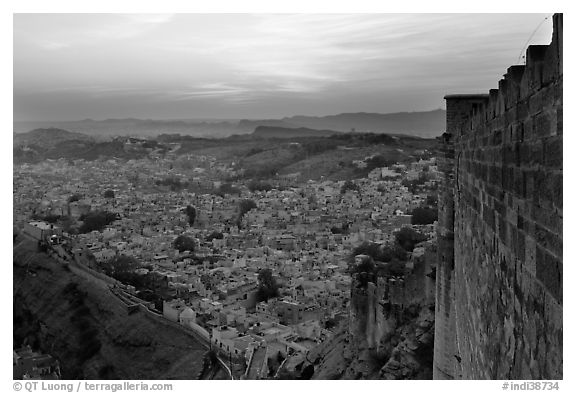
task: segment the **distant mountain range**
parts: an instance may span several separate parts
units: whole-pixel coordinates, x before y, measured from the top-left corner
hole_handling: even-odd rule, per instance
[[[73,132],[86,134],[98,139],[109,139],[113,136],[124,135],[156,136],[162,134],[177,134],[201,137],[221,138],[237,134],[251,134],[260,126],[296,129],[303,128],[344,132],[366,132],[409,135],[429,138],[441,135],[445,129],[445,110],[439,109],[434,111],[416,112],[405,112],[384,114],[376,113],[345,113],[334,115],[316,117],[312,116],[295,116],[276,119],[229,121],[160,120],[138,119],[129,118],[123,119],[91,120],[60,122],[14,122],[14,132],[18,134],[35,129],[52,127],[69,130]]]
[[[255,130],[259,126],[265,126],[289,128],[299,128],[303,127],[311,129],[345,132],[366,132],[409,135],[429,138],[441,135],[445,131],[446,110],[439,109],[434,111],[420,112],[405,112],[385,114],[373,113],[346,113],[321,117],[303,116],[286,117],[279,120],[242,120],[237,127],[245,131]]]
[[[332,130],[323,130],[300,127],[301,128],[294,128],[267,126],[257,126],[253,133],[251,135],[255,137],[272,138],[289,138],[312,137],[325,137],[340,133]]]

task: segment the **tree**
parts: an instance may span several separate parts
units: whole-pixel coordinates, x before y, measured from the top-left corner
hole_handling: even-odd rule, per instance
[[[396,233],[395,238],[396,236],[396,241],[405,251],[412,252],[416,244],[426,240],[427,238],[426,236],[408,227],[403,227],[400,231]]]
[[[219,196],[223,197],[228,194],[231,195],[235,194],[240,196],[241,192],[240,190],[229,183],[223,183],[214,193]]]
[[[248,183],[248,186],[249,190],[253,192],[258,191],[269,191],[273,188],[271,184],[270,183],[256,180],[252,180],[252,181]]]
[[[410,214],[412,215],[411,221],[412,225],[426,225],[434,223],[438,218],[438,213],[437,209],[434,209],[426,207],[418,207],[413,210]]]
[[[59,220],[61,216],[59,215],[53,214],[49,214],[45,216],[44,215],[43,220],[49,223],[55,223]]]
[[[380,245],[376,243],[370,242],[364,242],[352,250],[351,258],[351,262],[353,262],[356,255],[367,255],[371,257],[375,260],[381,260],[380,249]]]
[[[266,268],[261,270],[258,274],[258,288],[256,296],[258,302],[265,301],[271,298],[279,296],[278,286],[274,278],[270,269]]]
[[[76,193],[76,194],[71,195],[68,199],[68,203],[70,203],[78,201],[82,198],[82,195]]]
[[[105,191],[103,195],[105,199],[106,198],[111,199],[111,198],[115,198],[115,195],[113,190],[109,189]]]
[[[194,224],[197,213],[196,208],[192,206],[188,205],[185,210],[185,212],[188,218],[189,225],[192,227]]]
[[[370,171],[376,168],[386,167],[394,164],[396,161],[392,159],[389,159],[382,155],[376,155],[366,160],[366,164],[367,164],[366,170]]]
[[[187,251],[194,252],[195,248],[195,244],[194,240],[190,237],[184,235],[180,235],[175,239],[174,244],[174,248],[181,252]]]
[[[240,215],[244,215],[245,214],[249,211],[257,207],[257,205],[253,200],[249,199],[245,199],[241,201],[240,202],[239,207]]]
[[[392,244],[387,244],[381,248],[380,260],[384,262],[388,262],[396,260],[405,261],[407,260],[407,251],[398,244],[394,243]]]
[[[216,231],[213,231],[212,233],[207,236],[206,241],[210,242],[214,239],[223,239],[224,235],[220,232]]]
[[[426,205],[433,208],[437,208],[438,201],[438,197],[437,193],[435,193],[427,195],[426,200]]]
[[[239,204],[239,214],[237,220],[237,224],[238,228],[241,228],[242,219],[245,214],[249,211],[257,207],[256,203],[253,200],[249,199],[243,199]]]
[[[107,225],[113,222],[118,218],[117,214],[105,211],[94,211],[81,216],[80,219],[83,223],[79,229],[79,233],[87,233],[96,230],[100,231]]]
[[[112,259],[112,260],[108,265],[109,275],[121,281],[126,281],[127,276],[133,274],[135,269],[138,268],[139,264],[136,259],[130,256],[124,255],[118,255]]]
[[[344,184],[341,189],[341,194],[345,194],[347,190],[355,191],[359,193],[360,193],[360,187],[356,184],[349,180],[347,180]]]

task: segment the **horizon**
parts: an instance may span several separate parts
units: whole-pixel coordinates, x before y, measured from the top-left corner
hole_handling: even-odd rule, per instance
[[[488,92],[511,64],[518,64],[528,44],[549,44],[551,37],[551,19],[548,14],[88,14],[14,14],[14,122],[64,122],[88,119],[114,119],[187,120],[278,119],[295,116],[328,116],[341,113],[374,113],[429,112],[444,107],[443,96],[450,92]]]
[[[30,120],[26,119],[22,120],[13,120],[13,123],[67,123],[86,122],[125,121],[129,120],[148,121],[170,122],[171,121],[194,122],[238,122],[243,120],[254,121],[279,120],[288,119],[295,117],[315,117],[319,118],[342,115],[358,114],[377,115],[391,115],[417,113],[426,113],[438,111],[446,111],[446,108],[436,108],[438,109],[391,112],[345,112],[329,114],[313,115],[299,115],[301,114],[288,115],[275,118],[141,118],[129,117],[107,118],[93,119],[95,118],[89,118],[66,120]]]

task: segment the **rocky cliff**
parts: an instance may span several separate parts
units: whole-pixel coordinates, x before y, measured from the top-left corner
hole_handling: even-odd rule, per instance
[[[434,287],[436,248],[435,243],[428,242],[415,249],[409,261],[406,265],[403,277],[380,277],[376,283],[369,283],[364,287],[359,287],[357,279],[352,281],[349,326],[343,326],[332,338],[310,352],[299,369],[314,368],[312,379],[432,379],[433,342],[434,334]]]

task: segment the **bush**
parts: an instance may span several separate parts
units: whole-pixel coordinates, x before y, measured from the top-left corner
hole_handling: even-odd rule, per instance
[[[428,239],[426,236],[408,227],[403,227],[400,231],[395,234],[397,244],[405,250],[409,252],[412,252],[416,244],[417,244]]]
[[[412,215],[411,221],[412,225],[425,225],[432,224],[438,220],[438,213],[437,209],[433,209],[428,207],[418,207],[408,214]]]
[[[68,203],[70,203],[78,201],[82,198],[82,195],[78,194],[74,194],[68,198]]]
[[[348,190],[355,191],[359,193],[360,193],[360,187],[356,184],[349,180],[347,180],[342,187],[340,192],[342,193],[340,194],[345,194]]]
[[[109,189],[105,191],[103,195],[105,197],[103,198],[107,198],[109,199],[111,198],[115,198],[115,195],[113,190]]]
[[[243,216],[249,211],[258,207],[257,206],[256,204],[253,200],[249,199],[245,199],[241,201],[240,200],[239,209],[239,214],[237,220],[237,225],[240,229]]]
[[[174,248],[178,250],[180,252],[188,251],[193,252],[195,249],[195,244],[194,239],[184,235],[180,235],[175,239],[174,244]]]
[[[273,188],[271,184],[266,182],[256,180],[252,180],[248,185],[249,190],[253,192],[258,191],[269,191]]]
[[[80,219],[83,223],[79,229],[79,233],[87,233],[95,230],[100,231],[106,226],[113,222],[118,218],[117,214],[105,211],[97,211],[91,212],[81,216]]]
[[[256,294],[256,298],[258,302],[266,301],[271,298],[279,296],[279,291],[278,286],[274,278],[270,269],[262,269],[258,274],[258,289]]]
[[[241,191],[240,190],[229,183],[223,183],[214,193],[222,197],[225,197],[225,195],[240,195]]]
[[[53,214],[49,214],[45,216],[42,219],[48,223],[56,223],[61,217],[61,216]]]
[[[223,239],[224,235],[220,232],[216,231],[214,231],[209,235],[207,236],[206,241],[210,242],[214,239]]]
[[[366,160],[366,164],[367,164],[366,170],[370,171],[376,168],[378,168],[387,167],[396,163],[396,160],[389,159],[381,155],[376,155]]]

